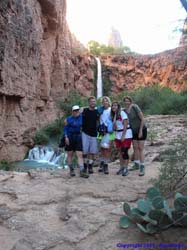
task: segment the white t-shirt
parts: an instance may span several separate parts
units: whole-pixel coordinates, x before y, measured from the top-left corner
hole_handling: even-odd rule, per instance
[[[111,114],[110,116],[111,112],[111,107],[107,107],[109,108],[103,110],[103,112],[100,117],[100,124],[105,124],[106,127],[108,125],[108,121],[111,120]]]
[[[127,119],[129,124],[129,120],[127,115],[126,112],[122,111],[120,113],[120,117],[117,119],[115,125],[116,123],[116,130],[123,130],[124,128],[124,126],[123,121]],[[128,125],[124,139],[125,138],[132,138],[132,131],[129,125],[128,123]],[[122,135],[123,131],[119,132],[120,131],[115,131],[115,138],[121,140]]]

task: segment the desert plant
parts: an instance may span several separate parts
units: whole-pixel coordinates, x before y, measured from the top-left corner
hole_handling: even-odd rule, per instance
[[[12,165],[7,161],[6,160],[2,160],[1,162],[0,160],[0,170],[2,170],[9,171],[13,169]]]
[[[119,223],[122,228],[127,228],[131,223],[135,223],[139,229],[145,233],[152,234],[158,233],[171,227],[176,226],[187,227],[187,196],[183,196],[181,193],[176,193],[174,201],[174,206],[171,210],[165,198],[163,197],[158,189],[154,187],[151,187],[147,190],[145,199],[139,199],[137,203],[137,207],[132,209],[128,203],[123,203],[123,209],[126,215],[121,217]]]
[[[159,174],[157,179],[151,179],[151,184],[152,182],[155,186],[159,188],[163,194],[168,195],[176,191],[180,191],[181,188],[187,184],[186,178],[187,174],[187,162],[186,158],[187,152],[187,141],[182,139],[181,140],[173,141],[169,148],[160,154],[160,161],[162,161],[162,165],[159,169]]]

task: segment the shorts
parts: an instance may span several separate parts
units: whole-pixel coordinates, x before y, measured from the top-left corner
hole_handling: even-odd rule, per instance
[[[128,150],[131,146],[132,138],[127,138],[122,141],[118,139],[115,139],[115,144],[117,148],[128,148]]]
[[[65,147],[65,151],[75,151],[73,152],[78,151],[82,151],[83,147],[82,146],[82,141],[81,134],[77,134],[79,135],[75,135],[71,137],[70,135],[69,140],[69,145],[66,145]]]
[[[135,131],[131,131],[133,132],[133,140],[136,140],[141,141],[142,139],[142,141],[146,140],[147,136],[147,128],[148,127],[144,126],[142,132],[142,136],[143,137],[139,138],[138,137],[139,132]]]
[[[97,154],[98,152],[97,137],[90,136],[86,134],[83,131],[82,133],[82,138],[83,150],[83,154]]]

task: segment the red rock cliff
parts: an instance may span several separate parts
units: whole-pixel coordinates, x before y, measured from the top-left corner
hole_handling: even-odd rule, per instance
[[[22,160],[26,152],[33,144],[32,138],[37,128],[55,119],[57,115],[56,100],[61,97],[66,95],[70,90],[75,88],[82,94],[89,95],[93,89],[93,73],[90,66],[90,57],[76,56],[73,50],[75,39],[72,39],[65,19],[66,13],[66,0],[8,0],[6,1],[1,1],[0,8],[0,115],[0,160],[4,159],[9,160]]]
[[[107,70],[107,74],[112,84],[111,93],[118,93],[125,90],[132,90],[141,86],[151,86],[155,84],[159,84],[162,86],[166,86],[174,90],[179,92],[187,89],[187,47],[183,46],[176,49],[166,51],[158,54],[152,55],[131,55],[103,56],[101,58],[102,63]]]

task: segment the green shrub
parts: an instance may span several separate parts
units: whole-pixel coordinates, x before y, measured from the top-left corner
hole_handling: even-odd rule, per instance
[[[34,140],[35,144],[40,145],[44,145],[48,144],[49,140],[49,136],[47,136],[47,134],[42,130],[38,130],[36,133],[35,138],[34,136]]]
[[[160,189],[163,194],[167,194],[168,195],[173,192],[177,190],[178,191],[182,188],[187,184],[187,178],[186,180],[187,172],[187,161],[186,157],[187,153],[187,140],[182,140],[182,139],[179,141],[173,142],[169,149],[166,150],[160,154],[160,161],[162,161],[162,164],[159,170],[159,175],[157,179],[151,179],[151,183],[153,184]]]
[[[35,143],[36,144],[40,145],[44,145],[53,143],[57,144],[55,143],[59,142],[61,134],[62,134],[63,128],[63,119],[59,118],[60,119],[57,119],[53,122],[48,125],[37,131],[34,139]]]
[[[83,97],[82,97],[75,91],[71,91],[68,95],[68,96],[63,98],[57,102],[58,107],[62,110],[63,110],[65,118],[68,115],[70,115],[72,111],[71,109],[73,105],[79,105],[81,107],[87,106],[87,98]]]
[[[3,170],[8,171],[12,170],[12,166],[11,165],[8,161],[4,160],[0,161],[0,170]]]
[[[89,41],[87,45],[88,47],[89,52],[94,55],[98,56],[99,55],[103,55],[110,54],[108,55],[116,54],[116,55],[118,54],[133,53],[129,47],[128,46],[124,46],[117,48],[116,48],[112,46],[108,46],[104,44],[100,44],[99,42],[92,40],[90,41]]]
[[[134,91],[127,92],[127,91],[121,93],[115,97],[116,99],[121,101],[122,106],[124,105],[122,100],[125,95],[128,95],[132,97],[133,101],[139,105],[144,113],[148,115],[157,115],[155,114],[161,115],[172,114],[174,115],[187,113],[187,92],[177,93],[166,87],[162,87],[158,85],[155,85],[151,87],[145,87],[139,88]]]

